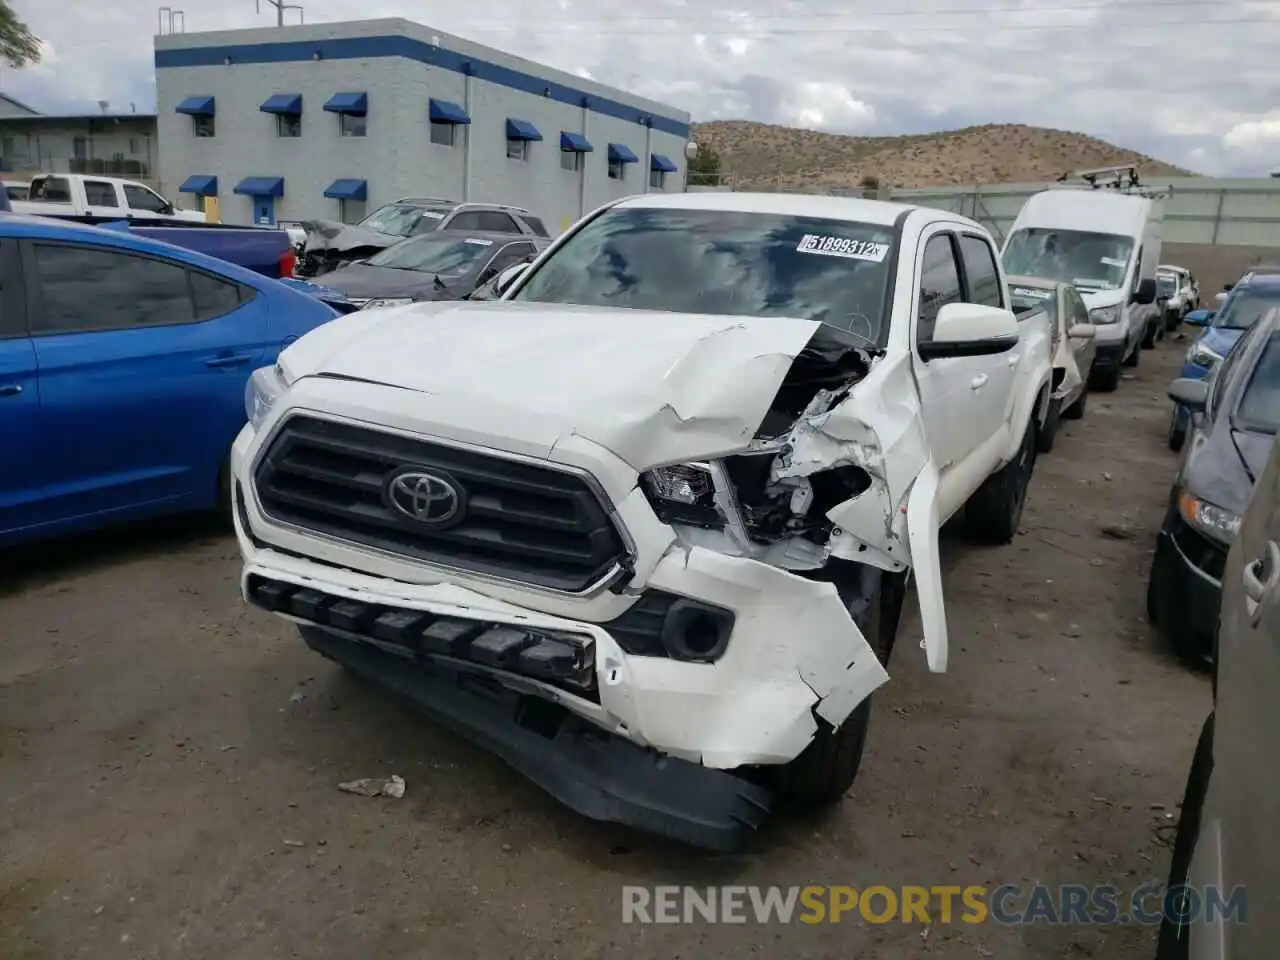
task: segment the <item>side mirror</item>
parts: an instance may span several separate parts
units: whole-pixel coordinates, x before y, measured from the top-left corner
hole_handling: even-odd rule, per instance
[[[1068,338],[1088,339],[1096,336],[1096,326],[1090,323],[1077,323],[1068,330]]]
[[[1017,345],[1019,338],[1018,322],[1012,312],[1002,308],[966,303],[948,303],[940,309],[935,324],[932,339],[918,344],[917,350],[924,361],[943,358],[992,355],[1006,352]]]
[[[529,268],[529,262],[515,264],[503,270],[500,274],[495,286],[495,293],[499,296],[503,295],[513,284]]]
[[[1202,412],[1205,408],[1207,400],[1209,386],[1208,381],[1188,378],[1180,378],[1173,381],[1168,391],[1168,396],[1176,403],[1184,406],[1195,412]]]
[[[1132,302],[1141,305],[1145,305],[1150,304],[1155,301],[1157,292],[1157,286],[1154,278],[1145,278],[1140,281],[1137,289],[1133,295]]]
[[[1207,326],[1215,314],[1214,312],[1206,309],[1199,309],[1185,314],[1184,322],[1194,326]]]

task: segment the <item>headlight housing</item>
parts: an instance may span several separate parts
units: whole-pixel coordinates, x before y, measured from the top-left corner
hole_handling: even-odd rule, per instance
[[[1217,353],[1201,342],[1195,342],[1186,354],[1185,361],[1190,364],[1212,368],[1223,359],[1222,355]]]
[[[272,366],[262,367],[253,372],[246,383],[244,400],[246,416],[254,430],[258,429],[279,397],[288,389],[289,383],[279,363]]]
[[[1107,325],[1119,323],[1121,316],[1121,307],[1118,305],[1109,306],[1096,308],[1089,311],[1090,322],[1097,325]]]
[[[727,520],[716,505],[714,479],[709,465],[704,463],[687,463],[655,468],[642,475],[642,487],[651,506],[661,521],[670,524],[679,524],[717,530],[724,529]]]
[[[1185,490],[1180,493],[1178,503],[1180,515],[1188,524],[1199,532],[1222,544],[1229,546],[1235,539],[1240,529],[1241,519],[1238,515],[1221,507],[1195,497]]]
[[[409,305],[415,302],[412,298],[375,298],[366,302],[361,309],[377,309]]]

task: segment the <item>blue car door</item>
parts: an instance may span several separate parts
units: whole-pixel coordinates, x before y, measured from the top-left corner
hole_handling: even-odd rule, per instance
[[[17,241],[0,238],[0,543],[12,538],[17,531],[38,525],[44,518],[42,509],[40,463],[36,446],[39,435],[40,409],[36,353],[27,329]]]
[[[249,287],[152,253],[137,253],[104,244],[31,240],[23,248],[29,322],[40,373],[41,424],[40,441],[45,473],[45,511],[50,520],[75,526],[138,515],[212,506],[216,501],[219,469],[243,420],[243,388],[248,375],[264,355],[267,329],[266,300]]]

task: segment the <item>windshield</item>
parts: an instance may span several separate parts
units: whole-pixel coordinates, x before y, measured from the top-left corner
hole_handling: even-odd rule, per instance
[[[461,238],[454,236],[429,235],[407,240],[383,251],[368,259],[367,263],[371,266],[416,271],[441,275],[455,276],[468,272],[476,262],[488,256],[495,241],[478,238]]]
[[[1271,308],[1280,306],[1280,285],[1271,289],[1243,291],[1230,298],[1223,308],[1213,319],[1213,326],[1228,329],[1246,329],[1250,327]]]
[[[536,270],[515,296],[516,300],[707,314],[798,318],[820,321],[882,344],[896,231],[890,226],[786,215],[721,211],[614,207],[597,217],[576,233]]]
[[[1119,235],[1060,229],[1026,228],[1012,234],[1002,257],[1005,273],[1059,280],[1070,283],[1083,290],[1115,290],[1125,286],[1128,266],[1133,247],[1132,239]]]
[[[358,224],[360,228],[395,236],[408,236],[420,219],[424,217],[436,222],[442,221],[451,208],[447,207],[427,207],[417,204],[398,204],[392,203],[377,209]]]
[[[1242,430],[1274,434],[1280,426],[1280,334],[1273,334],[1263,352],[1242,397],[1235,416],[1235,425]]]
[[[1012,307],[1015,315],[1021,315],[1035,309],[1043,309],[1050,318],[1051,322],[1056,322],[1058,311],[1058,298],[1054,289],[1022,284],[1012,283],[1009,288]]]
[[[1162,295],[1173,296],[1177,291],[1177,278],[1171,275],[1158,273],[1156,276],[1157,289],[1158,295]]]

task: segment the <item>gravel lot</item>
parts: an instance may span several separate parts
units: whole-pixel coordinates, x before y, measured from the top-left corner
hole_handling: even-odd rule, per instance
[[[1010,547],[977,549],[952,539],[943,545],[952,642],[950,673],[929,675],[910,612],[875,709],[864,771],[843,804],[818,820],[776,820],[747,854],[717,858],[577,817],[489,757],[310,654],[287,626],[239,602],[235,542],[192,521],[171,522],[9,555],[0,571],[0,957],[400,958],[853,957],[1141,958],[1153,955],[1154,930],[1132,926],[1023,927],[866,925],[859,917],[836,926],[621,925],[623,884],[888,884],[1113,883],[1125,889],[1166,875],[1168,851],[1155,828],[1177,807],[1196,734],[1210,704],[1209,679],[1179,667],[1151,631],[1142,611],[1148,564],[1175,462],[1164,444],[1168,385],[1185,344],[1168,341],[1147,354],[1115,395],[1092,394],[1085,420],[1066,424],[1055,451],[1039,460],[1021,534]],[[338,781],[394,773],[408,781],[404,799],[368,799],[339,792]],[[1132,540],[1105,536],[1108,526],[1131,529]]]

